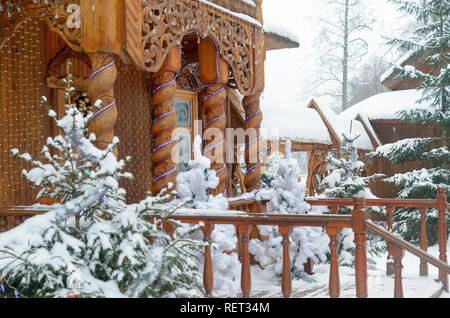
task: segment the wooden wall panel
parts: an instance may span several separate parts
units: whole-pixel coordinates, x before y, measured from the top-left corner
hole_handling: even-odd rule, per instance
[[[21,170],[30,168],[23,161],[11,156],[9,151],[15,147],[21,152],[28,152],[33,158],[37,157],[49,133],[50,123],[44,108],[40,106],[40,97],[45,94],[44,83],[45,68],[44,55],[44,23],[33,20],[28,20],[22,25],[0,51],[0,195],[0,207],[29,204],[34,204],[34,195],[31,183],[21,178]]]
[[[118,110],[118,117],[115,129],[115,134],[120,138],[119,153],[119,158],[122,159],[127,156],[131,156],[131,160],[124,170],[132,173],[135,179],[131,181],[125,180],[121,182],[121,186],[127,191],[127,203],[135,203],[146,197],[146,192],[150,190],[152,179],[152,170],[151,159],[152,147],[151,124],[151,98],[149,90],[148,74],[139,70],[132,65],[128,65],[121,62],[119,58],[116,58],[118,73],[117,80],[114,87],[114,92]]]

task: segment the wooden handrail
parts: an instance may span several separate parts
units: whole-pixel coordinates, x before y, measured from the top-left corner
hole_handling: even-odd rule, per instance
[[[352,227],[352,215],[302,215],[280,214],[265,214],[253,213],[243,214],[239,216],[228,216],[224,214],[219,215],[209,214],[193,214],[187,215],[182,213],[183,209],[180,213],[175,213],[169,217],[171,219],[178,220],[184,223],[192,223],[207,222],[213,224],[255,225],[291,226],[298,226],[337,227],[339,228]]]
[[[399,247],[424,260],[428,263],[433,265],[449,274],[450,274],[450,265],[431,255],[421,249],[406,241],[398,237],[392,233],[379,226],[375,224],[370,220],[366,220],[365,223],[367,230],[385,239],[389,242]]]
[[[366,199],[366,207],[373,206],[383,206],[404,207],[419,208],[423,207],[432,208],[437,208],[438,203],[436,199],[398,199],[380,198],[378,199]],[[340,207],[347,206],[353,206],[353,198],[316,198],[308,197],[305,198],[306,202],[312,206],[329,206],[331,207],[336,206]],[[229,203],[230,208],[246,205],[256,204],[259,202],[267,203],[267,200],[258,201],[254,198],[249,198],[251,199],[246,199],[231,201]]]

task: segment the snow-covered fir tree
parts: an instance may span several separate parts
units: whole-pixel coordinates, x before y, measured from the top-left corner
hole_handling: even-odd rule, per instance
[[[210,194],[210,190],[215,189],[219,183],[219,179],[216,175],[215,171],[210,169],[211,164],[210,160],[201,154],[201,136],[196,136],[193,146],[194,159],[188,163],[189,170],[181,173],[177,176],[177,181],[178,195],[181,200],[190,200],[186,207],[195,209],[206,210],[211,213],[217,212],[221,213],[228,208],[228,199],[221,194],[214,196]],[[226,292],[229,295],[236,296],[240,287],[240,263],[236,252],[237,240],[235,226],[231,225],[224,225],[220,224],[215,226],[211,234],[212,244],[212,264],[214,271],[214,293]],[[202,270],[204,265],[202,257],[198,262],[198,267]],[[200,240],[204,238],[200,234],[194,237]]]
[[[270,192],[271,199],[267,205],[267,213],[294,214],[301,215],[307,214],[310,209],[309,205],[305,202],[305,186],[303,182],[299,182],[300,175],[300,171],[297,160],[291,157],[291,142],[288,140],[286,144],[286,157],[279,162],[276,179],[271,184],[273,188]],[[305,278],[304,265],[309,257],[316,264],[325,260],[328,249],[329,240],[322,228],[314,227],[293,227],[290,238],[291,273],[294,278]],[[282,272],[283,256],[282,237],[275,226],[258,226],[259,232],[264,239],[251,239],[249,246],[249,250],[262,267],[270,269],[275,276],[280,276]]]
[[[17,227],[0,235],[0,279],[2,292],[0,296],[9,297],[182,297],[201,296],[200,277],[196,264],[195,254],[205,246],[201,243],[187,238],[196,228],[191,228],[188,232],[178,223],[168,219],[178,206],[168,207],[162,204],[170,196],[168,191],[156,197],[149,197],[134,207],[125,205],[125,191],[119,187],[119,179],[130,178],[130,174],[122,172],[126,162],[115,157],[113,151],[119,141],[116,137],[104,150],[94,146],[95,135],[87,133],[92,114],[82,114],[71,101],[73,89],[68,86],[66,93],[65,117],[57,121],[55,111],[49,109],[49,115],[64,134],[53,138],[49,138],[41,153],[45,163],[32,159],[29,154],[21,154],[15,149],[11,152],[31,164],[32,170],[23,171],[23,175],[39,189],[38,198],[46,195],[57,203],[48,206],[49,212],[30,218]],[[163,226],[168,222],[172,224],[173,234],[169,235]],[[47,100],[42,97],[42,104],[47,107]],[[66,83],[70,86],[70,75]]]
[[[409,39],[393,39],[389,42],[392,46],[419,58],[424,58],[420,68],[427,71],[421,71],[412,65],[400,66],[395,66],[396,79],[411,81],[418,84],[418,90],[422,92],[422,98],[416,102],[422,105],[430,105],[425,108],[413,107],[398,113],[398,118],[412,125],[432,127],[439,127],[440,133],[439,137],[412,138],[401,140],[395,143],[384,145],[370,155],[377,157],[384,158],[396,164],[415,162],[424,168],[403,173],[399,173],[385,180],[394,184],[399,190],[398,198],[419,198],[428,199],[437,198],[437,187],[444,187],[450,196],[450,171],[449,167],[450,157],[449,147],[450,129],[450,69],[449,65],[450,55],[450,0],[435,0],[425,1],[420,5],[415,1],[409,1],[389,0],[398,5],[399,9],[412,15],[420,22]],[[417,242],[420,219],[420,213],[415,209],[408,209],[404,208],[395,210],[394,217],[394,231],[400,234],[404,238],[413,242]],[[437,240],[437,210],[429,209],[427,216],[427,221],[429,229],[429,243],[434,244]]]
[[[328,176],[323,179],[321,185],[326,187],[323,195],[329,198],[351,198],[355,197],[376,198],[369,189],[369,183],[382,175],[362,176],[366,165],[358,159],[357,149],[354,142],[359,136],[344,136],[340,149],[341,156],[337,157],[331,153],[327,159],[327,168]],[[339,261],[342,266],[354,266],[354,235],[352,229],[344,228],[339,231]],[[385,246],[383,242],[369,233],[367,242],[369,255],[368,261],[373,264],[373,258],[385,250]],[[369,207],[368,210],[374,217],[378,214],[385,214],[384,210],[377,207]],[[351,214],[352,209],[348,207],[338,207],[337,214]]]
[[[261,176],[261,181],[263,190],[264,189],[270,189],[272,181],[274,181],[276,177],[277,173],[277,169],[279,162],[283,157],[283,156],[280,152],[276,152],[269,157],[266,162],[264,171]]]

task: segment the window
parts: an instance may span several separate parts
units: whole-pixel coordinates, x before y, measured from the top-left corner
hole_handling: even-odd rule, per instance
[[[192,152],[194,121],[197,117],[197,96],[195,93],[186,91],[177,91],[174,100],[174,105],[177,115],[177,120],[175,132],[178,143],[178,172],[183,172],[188,170],[188,163],[192,158]]]

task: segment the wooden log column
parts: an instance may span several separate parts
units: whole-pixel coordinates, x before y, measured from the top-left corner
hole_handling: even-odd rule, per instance
[[[218,45],[211,37],[207,37],[199,42],[199,75],[200,79],[204,84],[204,88],[200,96],[200,100],[202,104],[204,137],[207,140],[204,149],[204,155],[211,160],[211,169],[216,171],[216,174],[219,179],[219,185],[211,193],[215,195],[222,193],[226,195],[226,182],[228,174],[228,169],[226,163],[226,150],[225,133],[227,124],[226,107],[226,102],[227,96],[226,85],[228,81],[229,65],[219,56]]]
[[[245,160],[247,168],[244,181],[247,192],[261,189],[261,176],[263,167],[260,154],[260,128],[263,117],[260,107],[260,97],[261,93],[249,96],[245,96],[243,100],[243,106],[245,110],[246,119],[245,120],[244,128],[250,139],[245,147]]]
[[[114,58],[111,54],[95,53],[89,55],[92,67],[93,73],[91,74],[87,92],[89,99],[95,103],[98,99],[102,101],[101,108],[96,110],[91,118],[91,122],[89,128],[89,133],[95,133],[96,137],[96,146],[101,149],[105,149],[112,141],[114,136],[114,126],[117,120],[117,108],[114,96],[114,90],[113,86],[117,77],[117,69]],[[118,153],[117,148],[115,148],[114,153],[117,157]]]
[[[177,166],[172,156],[175,152],[177,144],[176,136],[172,136],[177,120],[177,115],[174,106],[174,96],[177,88],[176,81],[176,77],[180,69],[181,63],[181,50],[180,46],[176,46],[170,49],[165,61],[158,72],[151,74],[152,97],[153,113],[152,132],[154,139],[152,151],[152,162],[154,169],[153,180],[151,191],[153,195],[157,195],[163,189],[168,187],[169,183],[176,184]]]

